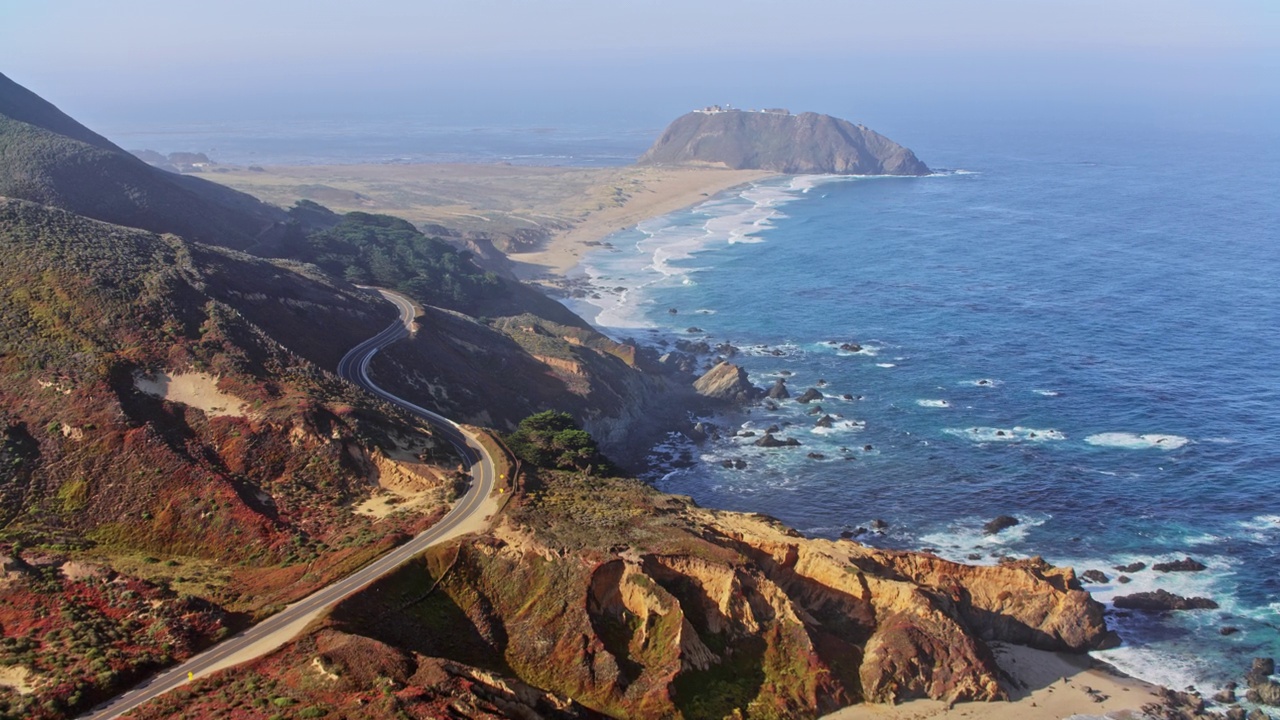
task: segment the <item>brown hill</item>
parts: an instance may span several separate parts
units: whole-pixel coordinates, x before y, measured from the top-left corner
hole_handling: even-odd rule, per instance
[[[793,115],[784,111],[709,110],[687,113],[671,123],[659,138],[639,160],[639,164],[668,164],[713,163],[736,169],[759,169],[791,174],[926,175],[931,171],[910,150],[863,126],[830,116],[809,112]]]

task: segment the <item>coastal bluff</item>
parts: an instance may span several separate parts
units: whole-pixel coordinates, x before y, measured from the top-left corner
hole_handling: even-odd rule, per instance
[[[862,125],[827,115],[810,112],[794,114],[784,110],[747,111],[714,106],[685,114],[671,123],[657,140],[638,160],[639,165],[717,164],[732,169],[757,169],[789,174],[892,175],[919,176],[930,174],[930,170],[912,151]]]

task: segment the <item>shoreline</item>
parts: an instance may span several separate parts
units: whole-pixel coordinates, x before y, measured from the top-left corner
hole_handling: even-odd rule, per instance
[[[850,706],[822,716],[823,720],[923,720],[983,717],[995,720],[1058,720],[1071,717],[1128,719],[1144,717],[1142,707],[1162,704],[1161,686],[1126,673],[1089,653],[1076,654],[1047,651],[992,641],[991,648],[1003,677],[1009,701],[952,703],[940,700],[918,699],[895,705],[867,703]],[[508,255],[518,269],[516,273],[519,280],[558,291],[552,295],[601,331],[593,314],[583,314],[584,301],[577,301],[567,292],[575,288],[600,289],[586,284],[580,265],[588,254],[610,247],[601,241],[617,232],[631,228],[638,223],[691,208],[733,188],[782,175],[775,173],[760,173],[741,182],[712,184],[712,190],[664,194],[661,199],[633,207],[629,205],[590,216],[571,229],[554,234],[538,252]]]
[[[1075,716],[1119,718],[1143,717],[1141,709],[1144,705],[1159,704],[1158,686],[1119,672],[1085,654],[1077,656],[1000,643],[990,643],[998,666],[1006,678],[1002,684],[1010,696],[1007,702],[969,702],[952,704],[938,700],[910,700],[898,705],[876,704],[853,705],[824,716],[822,720],[911,720],[969,718],[980,717],[989,720],[1058,720]]]
[[[588,253],[603,246],[602,241],[612,234],[633,227],[641,222],[693,207],[721,193],[762,180],[782,176],[769,171],[690,167],[664,168],[632,165],[626,168],[628,182],[615,186],[615,190],[625,187],[625,199],[615,204],[591,210],[567,228],[553,232],[538,250],[506,255],[513,263],[515,276],[523,281],[567,280]]]

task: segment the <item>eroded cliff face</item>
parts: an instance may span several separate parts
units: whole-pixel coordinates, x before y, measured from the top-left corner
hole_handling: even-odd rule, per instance
[[[1005,697],[987,641],[1004,641],[1063,651],[1081,651],[1109,643],[1101,606],[1079,587],[1073,572],[1033,559],[992,567],[963,566],[924,554],[875,550],[850,541],[809,540],[764,516],[710,511],[630,482],[562,475],[519,501],[494,531],[477,541],[438,549],[340,606],[329,621],[336,631],[370,637],[423,657],[446,658],[538,688],[612,717],[722,718],[737,711],[751,717],[810,717],[861,701],[890,702],[919,697],[953,700],[995,700]]]

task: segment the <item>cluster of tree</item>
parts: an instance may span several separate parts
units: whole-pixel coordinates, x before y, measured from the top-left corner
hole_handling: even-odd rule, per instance
[[[584,470],[608,464],[590,434],[580,429],[568,413],[554,411],[545,411],[528,417],[521,421],[516,430],[507,436],[507,444],[522,461],[538,468],[568,470]]]
[[[427,304],[468,312],[481,303],[484,294],[503,291],[495,273],[483,271],[471,261],[469,253],[458,250],[441,240],[424,235],[408,222],[396,217],[352,211],[329,227],[304,235],[293,232],[280,248],[286,257],[315,264],[327,272],[357,284],[372,285],[400,290]],[[296,216],[314,214],[314,209],[300,203],[291,213]]]

